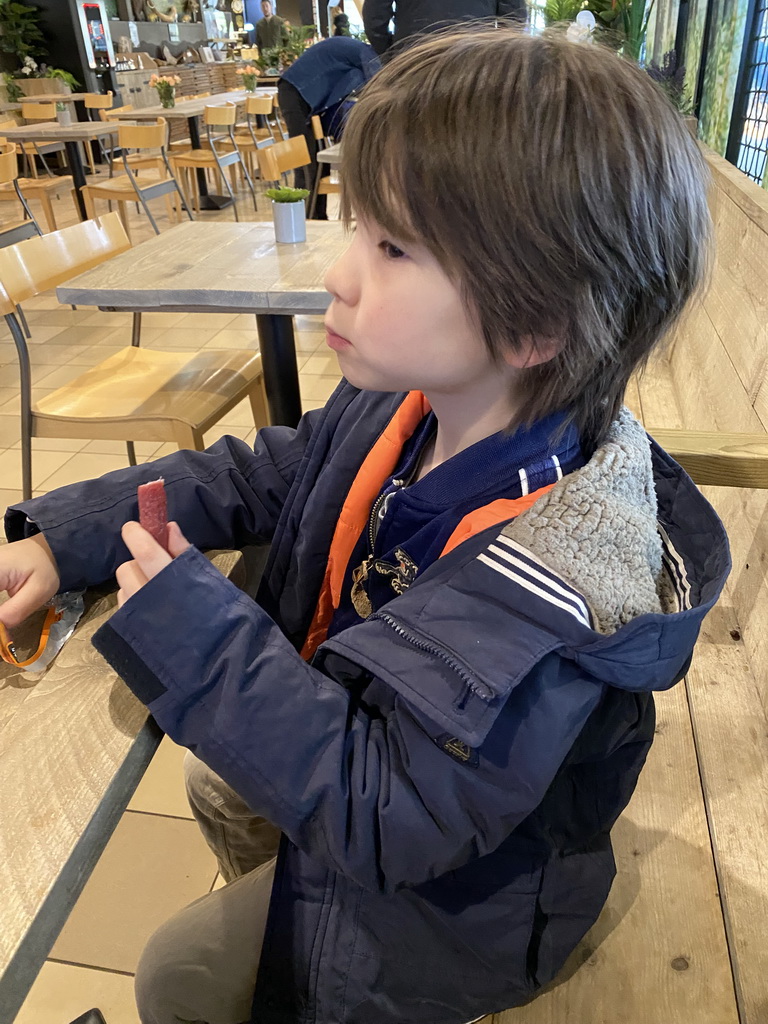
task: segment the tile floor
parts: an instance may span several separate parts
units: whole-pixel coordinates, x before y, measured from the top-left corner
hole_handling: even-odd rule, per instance
[[[87,1009],[98,1005],[109,1024],[139,1024],[133,999],[132,976],[144,941],[158,924],[217,884],[216,864],[196,829],[185,798],[181,772],[182,749],[164,739],[16,1020],[17,1024],[67,1024]],[[74,311],[60,306],[51,292],[24,304],[31,331],[34,397],[41,396],[130,342],[130,316],[83,308]],[[146,314],[142,342],[146,347],[198,349],[208,347],[253,347],[258,343],[254,320],[249,315]],[[35,495],[127,465],[123,444],[106,441],[35,440],[33,462],[33,484]],[[17,354],[5,327],[0,332],[0,504],[3,508],[21,498],[19,406]],[[322,405],[339,380],[337,358],[325,348],[320,317],[301,317],[297,319],[297,352],[304,410]],[[249,406],[245,402],[204,438],[209,445],[226,432],[251,442],[255,435]],[[171,445],[139,443],[136,455],[145,462],[175,448]],[[55,204],[60,228],[76,220],[70,198],[64,196]],[[241,219],[264,219],[268,203],[260,197],[258,215],[244,196],[239,206]],[[148,223],[132,211],[131,222],[134,244],[152,233]],[[204,219],[233,219],[231,210],[202,214]],[[158,223],[162,232],[169,224],[158,201]]]

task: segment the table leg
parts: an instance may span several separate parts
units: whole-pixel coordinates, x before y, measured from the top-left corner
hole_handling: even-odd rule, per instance
[[[206,174],[204,168],[198,168],[196,172],[198,182],[200,210],[219,210],[228,207],[233,201],[230,197],[222,195],[212,195],[208,193]],[[198,116],[188,117],[188,123],[191,143],[193,148],[197,150],[201,149]]]
[[[84,221],[88,219],[83,197],[81,191],[82,187],[86,185],[86,179],[80,151],[80,143],[76,141],[64,141],[65,148],[67,156],[67,161],[73,180],[76,201],[80,214],[81,220]]]
[[[301,417],[302,412],[292,317],[287,315],[257,314],[256,318],[268,404],[272,424],[295,426]]]

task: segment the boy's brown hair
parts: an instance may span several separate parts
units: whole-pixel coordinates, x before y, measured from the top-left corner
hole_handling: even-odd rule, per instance
[[[342,217],[373,219],[397,241],[425,244],[463,291],[491,353],[498,359],[505,345],[519,348],[528,339],[562,342],[553,359],[523,371],[523,403],[514,426],[568,407],[589,452],[601,443],[622,402],[628,379],[668,330],[705,277],[710,230],[706,164],[679,115],[647,74],[633,63],[594,45],[570,42],[561,35],[530,36],[503,27],[437,35],[392,59],[368,84],[346,127],[342,161]]]

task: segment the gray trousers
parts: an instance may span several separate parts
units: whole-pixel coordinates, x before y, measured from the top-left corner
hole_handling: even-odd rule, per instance
[[[257,817],[225,782],[188,751],[185,760],[185,778],[191,809],[228,885],[207,894],[174,916],[151,936],[140,958],[135,981],[136,998],[141,1024],[244,1024],[249,1020],[273,879],[279,831],[263,818]]]

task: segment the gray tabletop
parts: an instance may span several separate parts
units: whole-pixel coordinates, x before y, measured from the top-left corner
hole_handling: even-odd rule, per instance
[[[3,136],[13,141],[38,141],[42,142],[55,141],[63,142],[72,141],[85,141],[116,133],[116,126],[105,123],[84,121],[65,126],[55,122],[43,122],[6,129],[2,129]]]
[[[203,223],[198,221],[179,224],[57,288],[57,295],[62,304],[93,305],[113,309],[214,311],[293,315],[298,313],[323,314],[331,300],[323,284],[326,272],[348,245],[348,237],[339,221],[308,222],[306,243],[276,244],[272,223]]]
[[[339,142],[317,153],[317,161],[320,163],[326,163],[333,167],[339,166],[341,159],[341,143]]]
[[[200,99],[177,100],[175,106],[171,108],[166,108],[159,104],[148,107],[121,112],[111,115],[114,119],[131,121],[149,119],[155,120],[158,116],[170,119],[186,118],[202,115],[206,106],[219,106],[228,103],[244,104],[247,98],[254,94],[241,90],[216,94]],[[275,89],[265,89],[260,89],[258,95],[276,93]]]

